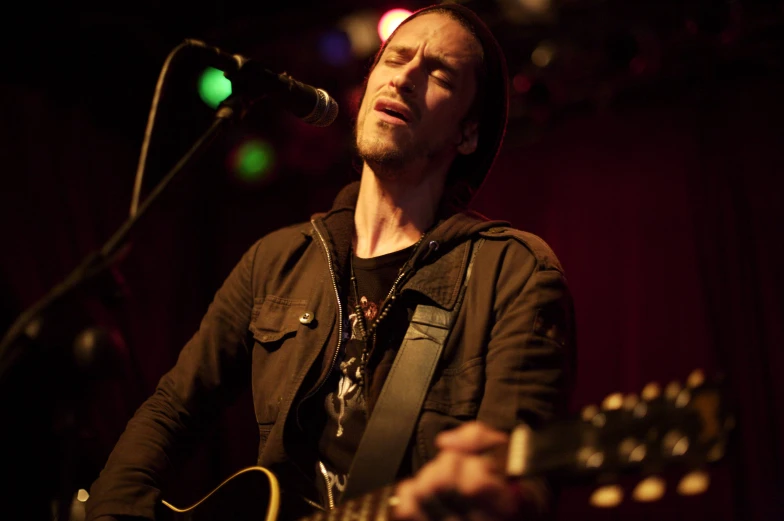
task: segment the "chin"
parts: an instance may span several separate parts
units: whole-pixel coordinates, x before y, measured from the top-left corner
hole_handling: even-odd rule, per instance
[[[357,141],[357,148],[360,158],[367,162],[384,166],[390,166],[397,165],[401,166],[405,164],[410,155],[407,151],[405,146],[395,146],[388,137],[375,137],[368,139],[360,137]]]
[[[374,167],[374,172],[398,170],[404,167],[406,163],[406,157],[397,150],[382,149],[370,150],[364,150],[360,149],[359,155],[362,160]],[[387,178],[392,177],[389,175],[383,175],[382,177]]]

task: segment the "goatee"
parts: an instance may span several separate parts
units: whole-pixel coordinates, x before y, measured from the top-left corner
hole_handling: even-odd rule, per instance
[[[415,147],[410,143],[402,143],[395,147],[391,147],[387,141],[380,138],[363,139],[355,130],[355,145],[357,154],[361,160],[373,166],[377,173],[387,178],[395,178],[398,172],[419,158],[425,158],[431,155],[424,144]],[[379,126],[388,125],[380,121]]]

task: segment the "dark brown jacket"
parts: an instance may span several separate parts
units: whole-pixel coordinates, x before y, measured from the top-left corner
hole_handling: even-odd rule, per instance
[[[358,182],[343,190],[329,213],[315,216],[310,222],[278,230],[257,241],[245,254],[216,294],[197,332],[184,347],[175,366],[162,377],[156,391],[133,416],[90,493],[88,519],[106,515],[154,516],[155,505],[162,499],[159,488],[171,466],[176,446],[214,421],[219,411],[250,384],[260,436],[258,465],[275,468],[297,457],[292,448],[298,417],[308,408],[299,406],[320,387],[332,366],[343,330],[344,301],[341,291],[353,231],[353,209],[358,191]],[[465,298],[424,405],[407,466],[414,471],[435,455],[434,437],[439,432],[475,418],[506,431],[522,421],[534,425],[549,419],[563,407],[571,377],[575,349],[572,302],[560,264],[550,248],[538,237],[465,212],[441,221],[420,245],[408,267],[400,298],[412,310],[419,301],[452,309],[465,274],[471,239],[486,238],[477,256]]]

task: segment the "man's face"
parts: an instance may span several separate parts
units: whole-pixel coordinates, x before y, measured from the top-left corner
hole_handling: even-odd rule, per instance
[[[357,146],[360,156],[366,161],[399,169],[416,160],[448,157],[451,153],[472,153],[476,145],[476,125],[464,121],[476,93],[476,68],[481,58],[481,48],[476,38],[457,21],[445,14],[436,12],[421,15],[402,25],[387,46],[368,79],[366,92],[358,113],[356,132]]]

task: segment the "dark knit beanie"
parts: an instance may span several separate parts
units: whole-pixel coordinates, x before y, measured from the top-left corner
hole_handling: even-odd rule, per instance
[[[426,7],[416,11],[400,24],[398,28],[417,16],[436,11],[446,11],[447,15],[456,17],[478,40],[483,50],[483,62],[477,78],[477,87],[475,103],[477,110],[471,110],[470,114],[478,115],[478,147],[473,153],[466,155],[458,154],[451,167],[447,178],[444,204],[453,210],[465,208],[482,185],[494,162],[500,149],[506,129],[508,114],[508,73],[505,56],[497,40],[484,22],[474,11],[460,4],[444,3]],[[371,70],[376,66],[386,46],[394,37],[396,30],[386,40],[376,55]]]

